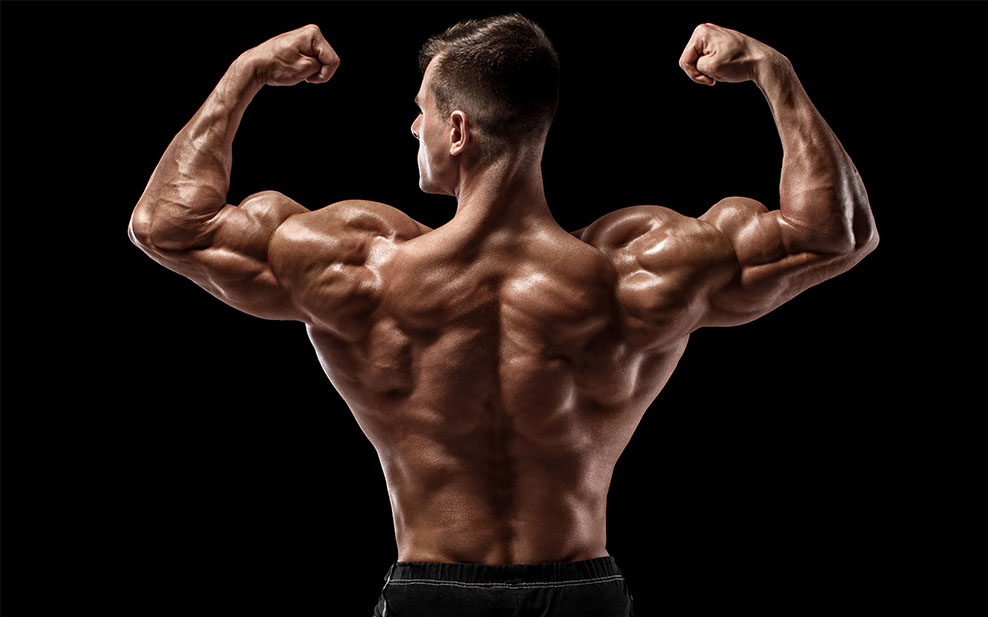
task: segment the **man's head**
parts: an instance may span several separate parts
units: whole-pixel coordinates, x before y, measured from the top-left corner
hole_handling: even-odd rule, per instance
[[[448,181],[455,170],[449,169],[452,158],[470,148],[480,164],[488,165],[507,153],[536,146],[540,152],[558,105],[559,62],[554,48],[540,27],[518,13],[508,15],[463,21],[428,39],[419,52],[419,67],[424,77],[416,100],[423,112],[414,122],[411,130],[420,141],[419,159],[421,188],[429,192],[448,192]]]

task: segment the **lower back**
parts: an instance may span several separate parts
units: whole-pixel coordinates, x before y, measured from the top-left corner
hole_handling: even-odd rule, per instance
[[[514,564],[580,560],[606,556],[606,498],[614,462],[574,444],[565,451],[547,451],[516,435],[489,433],[460,440],[454,448],[416,438],[406,446],[391,447],[382,457],[394,514],[399,561],[428,561],[494,564]]]

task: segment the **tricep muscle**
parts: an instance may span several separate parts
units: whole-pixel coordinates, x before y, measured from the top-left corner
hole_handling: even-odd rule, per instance
[[[609,213],[584,230],[581,237],[610,258],[617,272],[619,301],[623,308],[629,334],[642,346],[651,347],[672,344],[700,327],[741,325],[766,314],[808,288],[846,270],[863,257],[865,252],[830,249],[820,237],[787,221],[780,211],[770,211],[757,200],[740,197],[727,197],[696,219],[659,206],[636,206]]]
[[[719,230],[733,247],[737,262],[735,275],[724,285],[710,290],[707,314],[701,325],[726,326],[747,323],[773,310],[808,288],[849,269],[863,256],[840,251],[831,251],[822,246],[815,246],[804,231],[787,221],[780,210],[770,211],[758,201],[742,197],[728,197],[719,202],[699,218]]]
[[[135,234],[139,245],[155,260],[172,270],[189,278],[211,294],[233,307],[252,315],[268,319],[301,319],[301,313],[295,306],[289,289],[280,281],[272,265],[271,242],[280,226],[291,216],[308,212],[306,208],[282,194],[274,191],[265,191],[248,196],[239,206],[228,205],[219,210],[210,220],[204,222],[192,237],[186,236],[181,243],[155,241],[155,233]]]

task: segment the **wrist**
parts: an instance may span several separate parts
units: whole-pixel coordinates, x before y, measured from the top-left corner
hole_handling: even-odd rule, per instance
[[[788,85],[792,84],[795,73],[788,58],[773,49],[769,48],[770,53],[766,54],[764,58],[756,64],[751,78],[766,97],[770,99],[781,92]]]
[[[235,60],[231,66],[231,71],[235,71],[244,79],[250,83],[251,88],[255,91],[262,89],[265,84],[265,80],[262,69],[261,63],[248,51],[242,54]]]
[[[752,79],[763,91],[771,83],[781,80],[794,71],[787,57],[770,47],[765,46],[764,52],[755,64],[753,70]]]

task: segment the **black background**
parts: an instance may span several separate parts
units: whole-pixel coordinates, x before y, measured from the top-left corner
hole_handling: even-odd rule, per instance
[[[343,60],[329,84],[264,89],[248,108],[235,141],[231,204],[258,190],[277,189],[313,209],[349,197],[387,202],[430,226],[442,225],[455,211],[455,199],[420,193],[411,125],[419,82],[416,54],[424,39],[460,19],[519,11],[543,26],[562,59],[561,104],[546,146],[543,168],[548,202],[561,226],[574,230],[619,207],[657,203],[696,217],[725,195],[743,195],[776,205],[782,150],[769,108],[755,84],[695,85],[676,64],[695,25],[707,21],[742,31],[786,53],[811,98],[858,167],[869,193],[883,243],[854,270],[806,292],[774,313],[745,327],[698,331],[669,384],[650,409],[616,468],[609,499],[608,547],[629,579],[639,615],[692,614],[741,607],[787,615],[799,607],[876,609],[892,599],[914,601],[917,555],[937,543],[921,531],[943,486],[929,476],[950,449],[934,407],[922,407],[929,386],[920,371],[947,361],[945,352],[918,345],[941,282],[924,255],[942,223],[926,212],[955,210],[967,177],[957,135],[970,131],[964,100],[974,74],[956,65],[970,43],[959,31],[976,16],[976,4],[878,3],[348,3],[2,3],[2,153],[4,598],[43,614],[56,603],[118,615],[161,613],[370,614],[395,548],[390,506],[377,456],[319,366],[301,324],[262,321],[239,313],[145,257],[126,237],[128,218],[161,154],[239,53],[281,32],[315,22]],[[951,393],[943,391],[936,405],[951,407]]]

